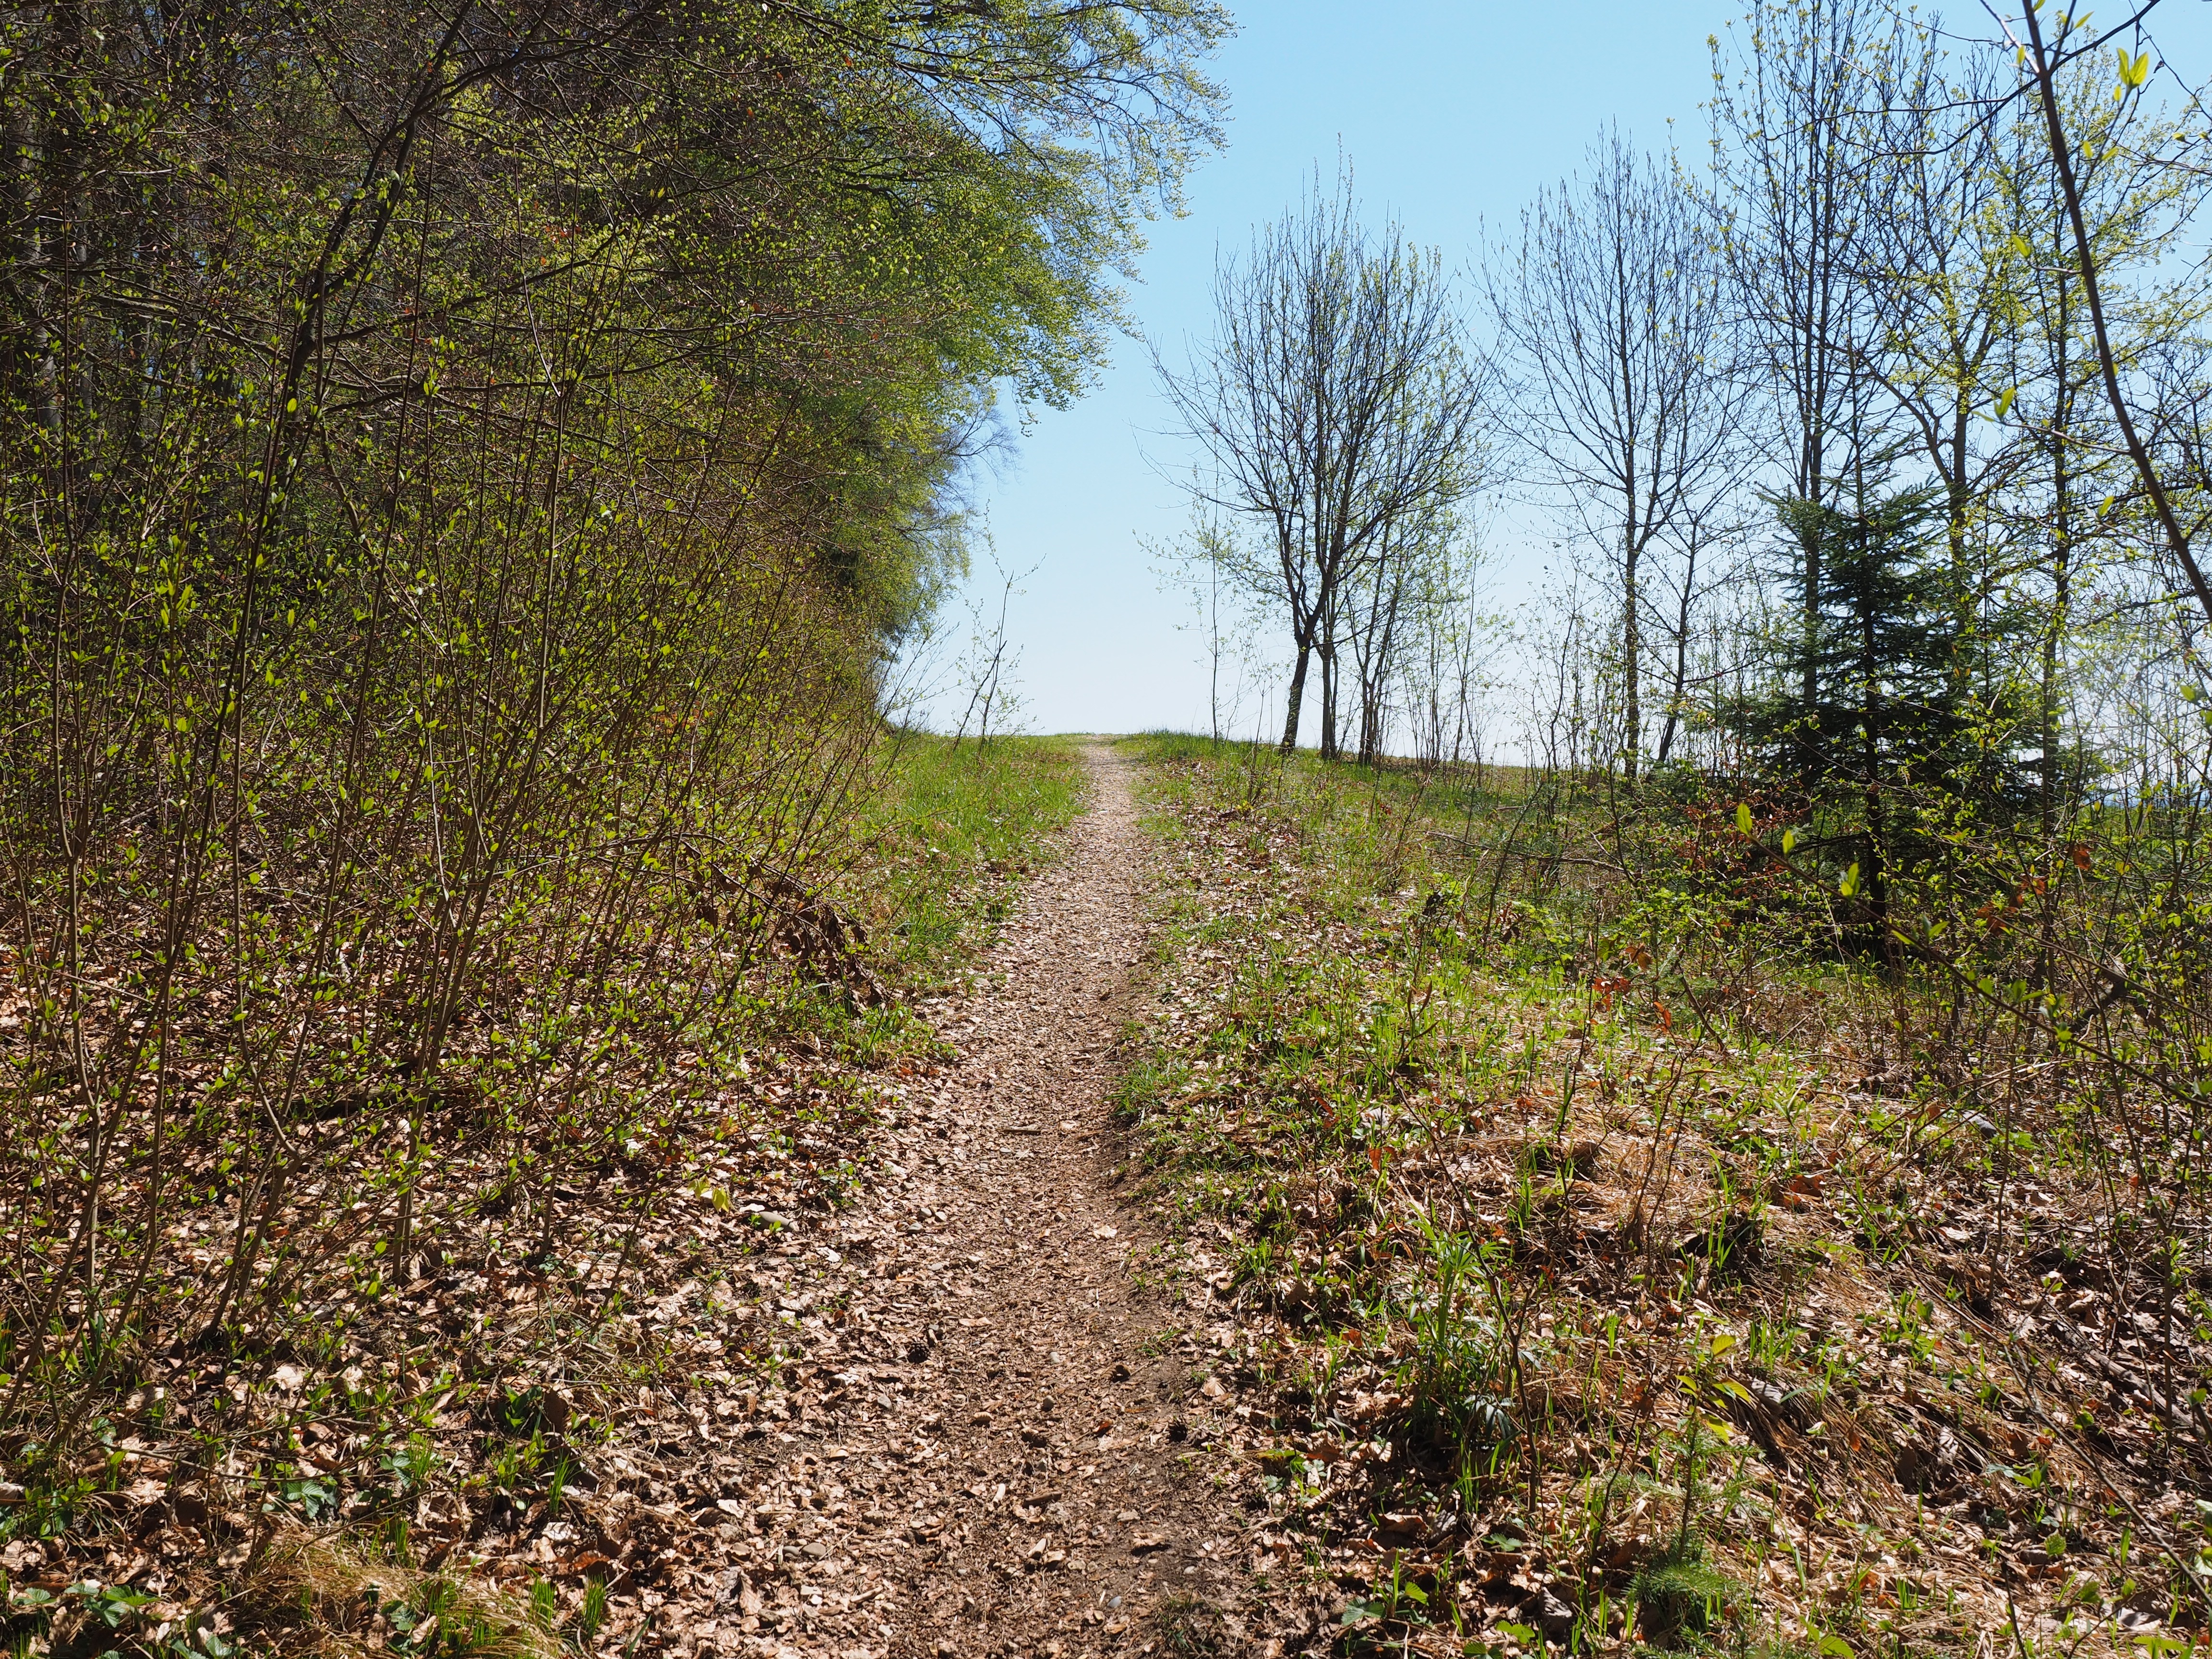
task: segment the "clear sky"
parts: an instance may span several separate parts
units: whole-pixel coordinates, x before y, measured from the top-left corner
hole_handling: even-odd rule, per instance
[[[1188,180],[1187,217],[1156,222],[1129,306],[1137,326],[1177,362],[1186,341],[1210,334],[1209,286],[1217,247],[1243,248],[1254,225],[1280,214],[1318,164],[1331,171],[1341,145],[1371,222],[1395,210],[1410,235],[1470,264],[1485,239],[1505,234],[1536,188],[1570,172],[1608,123],[1650,149],[1675,143],[1692,162],[1704,159],[1712,65],[1707,40],[1741,12],[1729,0],[1556,0],[1542,5],[1391,0],[1348,4],[1306,0],[1232,0],[1240,29],[1215,64],[1231,99],[1227,144]],[[1017,682],[1028,729],[1044,732],[1206,727],[1208,680],[1188,599],[1164,592],[1139,538],[1173,538],[1186,524],[1185,504],[1161,471],[1188,465],[1141,343],[1122,337],[1094,389],[1066,411],[1038,410],[1007,458],[975,482],[1000,561],[1012,571],[1038,566],[1008,605],[1008,634],[1021,654]],[[1509,518],[1491,534],[1490,592],[1504,610],[1533,588],[1545,552]],[[2161,7],[2162,33],[2205,33],[2199,17],[2166,17]],[[937,724],[956,722],[965,698],[940,696],[933,710]],[[979,557],[971,589],[1000,587],[988,560]],[[963,633],[965,612],[956,601],[943,621]]]
[[[1666,145],[1670,117],[1685,149],[1703,145],[1710,61],[1706,40],[1733,13],[1721,0],[1555,0],[1548,5],[1243,0],[1235,5],[1239,30],[1215,65],[1231,98],[1227,144],[1188,180],[1187,217],[1155,222],[1130,307],[1138,326],[1179,360],[1184,340],[1209,333],[1209,286],[1217,246],[1241,248],[1254,224],[1279,214],[1318,163],[1331,171],[1340,143],[1371,219],[1394,210],[1414,239],[1442,247],[1449,261],[1471,261],[1486,230],[1510,224],[1537,185],[1569,170],[1603,125],[1616,120],[1641,143]],[[1158,471],[1182,457],[1142,344],[1124,337],[1092,391],[1067,411],[1038,410],[1008,455],[975,481],[1000,559],[1013,571],[1039,565],[1009,605],[1008,634],[1022,653],[1018,679],[1030,730],[1203,729],[1207,719],[1206,677],[1186,600],[1164,592],[1139,537],[1173,538],[1186,522],[1183,501]],[[974,586],[997,592],[988,560],[979,558]],[[961,699],[939,698],[937,719],[957,721]],[[964,631],[964,614],[956,602],[943,621]],[[1509,568],[1533,556],[1500,548]],[[1524,574],[1507,568],[1497,580],[1509,588]]]

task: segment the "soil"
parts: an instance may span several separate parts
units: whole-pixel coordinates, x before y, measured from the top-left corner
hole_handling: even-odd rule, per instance
[[[688,1594],[672,1595],[653,1622],[678,1651],[863,1655],[1080,1655],[1159,1644],[1179,1651],[1239,1637],[1243,1522],[1196,1449],[1218,1385],[1192,1368],[1168,1296],[1143,1287],[1139,1269],[1152,1244],[1143,1214],[1121,1200],[1111,1107],[1117,1036],[1144,943],[1148,849],[1132,797],[1129,763],[1095,744],[1085,750],[1092,799],[1056,856],[1025,888],[968,998],[927,1011],[958,1058],[910,1088],[882,1152],[884,1175],[836,1228],[796,1247],[762,1297],[803,1331],[806,1354],[775,1408],[789,1417],[744,1430],[713,1562],[690,1554]]]

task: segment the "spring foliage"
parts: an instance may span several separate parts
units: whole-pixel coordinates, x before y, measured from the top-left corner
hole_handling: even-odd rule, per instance
[[[953,485],[996,387],[1058,403],[1091,373],[1141,222],[1212,138],[1217,93],[1200,69],[1227,20],[1204,0],[936,9],[854,3],[255,0],[146,8],[64,0],[0,19],[0,834],[8,880],[0,1181],[17,1194],[0,1316],[5,1411],[32,1466],[64,1470],[88,1401],[164,1340],[255,1341],[295,1315],[327,1262],[423,1249],[416,1189],[441,1138],[491,1159],[500,1205],[532,1194],[550,1242],[562,1162],[629,1152],[743,1045],[772,944],[832,982],[853,935],[817,890],[851,860],[876,769],[879,665],[962,559]],[[161,1243],[177,1213],[220,1216],[194,1264]]]

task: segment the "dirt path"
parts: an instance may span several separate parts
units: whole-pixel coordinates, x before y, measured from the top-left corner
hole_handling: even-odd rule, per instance
[[[1115,1033],[1139,949],[1146,851],[1132,797],[1130,764],[1099,744],[1085,749],[1094,797],[1060,856],[1027,887],[972,1000],[930,1011],[960,1060],[913,1091],[890,1150],[892,1179],[844,1222],[840,1251],[810,1250],[811,1289],[794,1273],[778,1306],[811,1316],[813,1388],[796,1391],[793,1416],[748,1456],[750,1571],[723,1583],[720,1605],[740,1616],[699,1633],[702,1650],[848,1655],[1079,1655],[1142,1646],[1197,1601],[1229,1609],[1240,1554],[1238,1519],[1185,1459],[1185,1395],[1202,1382],[1161,1338],[1168,1305],[1132,1283],[1141,1219],[1116,1200],[1109,1093]]]

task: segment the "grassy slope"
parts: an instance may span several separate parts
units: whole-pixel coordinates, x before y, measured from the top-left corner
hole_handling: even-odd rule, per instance
[[[935,1042],[912,1005],[954,981],[994,933],[1018,880],[1081,805],[1080,766],[1072,745],[1050,740],[995,741],[987,753],[913,735],[887,741],[861,852],[830,894],[872,927],[864,955],[890,1000],[863,1007],[776,964],[762,974],[744,1053],[695,1053],[674,1064],[682,1094],[655,1104],[612,1161],[572,1158],[539,1180],[495,1133],[433,1119],[407,1242],[395,1258],[380,1238],[350,1237],[345,1215],[301,1218],[326,1231],[343,1285],[319,1283],[244,1346],[163,1355],[150,1376],[116,1374],[77,1403],[93,1414],[82,1452],[58,1468],[32,1443],[0,1443],[0,1651],[191,1655],[358,1650],[363,1642],[444,1655],[603,1648],[651,1652],[680,1632],[653,1632],[634,1589],[592,1588],[613,1570],[552,1571],[529,1548],[570,1490],[589,1487],[656,1432],[640,1391],[682,1389],[687,1373],[728,1379],[781,1364],[776,1347],[714,1340],[702,1322],[661,1322],[651,1304],[678,1288],[738,1312],[747,1256],[814,1231],[868,1175],[879,1082],[929,1066]],[[220,1238],[192,1239],[188,1216],[171,1259],[181,1268]]]
[[[1450,803],[1408,773],[1372,776],[1177,738],[1144,739],[1153,802],[1171,856],[1156,1002],[1143,1019],[1124,1103],[1142,1170],[1180,1213],[1184,1243],[1170,1262],[1238,1406],[1215,1429],[1263,1466],[1267,1519],[1254,1541],[1275,1608],[1360,1652],[1664,1644],[1866,1655],[2009,1647],[2026,1656],[2193,1638],[2183,1573],[2201,1571],[2208,1505],[2146,1419],[1990,1306],[1970,1247],[1993,1166],[1964,1099],[1873,1076],[1871,987],[1766,960],[1726,1015],[1669,988],[1632,941],[1615,968],[1559,948],[1583,924],[1557,905],[1493,903],[1492,877],[1449,855],[1504,836],[1516,798]],[[2098,1295],[2080,1255],[2022,1289],[2049,1329]],[[2011,1174],[2010,1200],[2062,1240],[2073,1215],[2063,1170]]]

